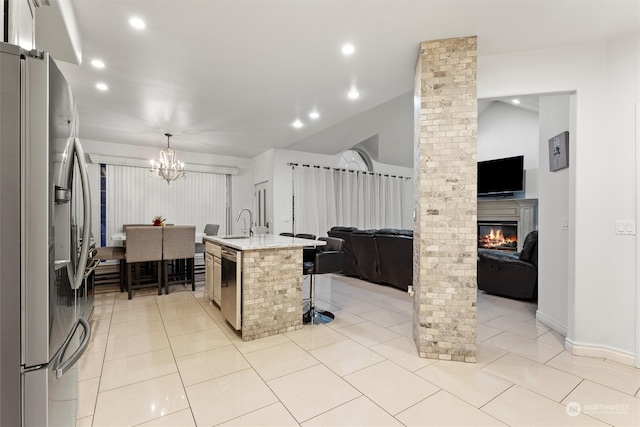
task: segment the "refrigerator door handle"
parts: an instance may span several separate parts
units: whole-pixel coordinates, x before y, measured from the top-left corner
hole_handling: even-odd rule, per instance
[[[55,357],[53,369],[56,378],[61,378],[67,370],[77,362],[84,353],[88,346],[91,335],[91,328],[89,323],[84,318],[80,317],[72,331],[68,336],[63,345]],[[67,359],[63,362],[61,361],[79,325],[83,327],[85,331],[84,337],[77,350]]]
[[[83,224],[83,233],[80,257],[74,279],[72,283],[72,288],[78,290],[82,284],[88,259],[91,233],[91,211],[90,188],[85,155],[81,144],[79,138],[74,138],[74,147],[75,155],[77,159],[79,168],[82,187],[83,199],[83,213],[84,217]]]

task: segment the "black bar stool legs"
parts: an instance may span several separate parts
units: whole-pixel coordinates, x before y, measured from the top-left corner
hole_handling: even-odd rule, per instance
[[[322,237],[318,239],[328,242],[324,247],[318,247],[315,251],[313,261],[306,259],[303,263],[303,273],[310,276],[310,296],[308,304],[309,310],[306,303],[303,307],[303,324],[325,324],[331,322],[335,318],[334,314],[328,311],[317,310],[315,306],[315,296],[316,274],[336,273],[342,271],[344,257],[343,248],[344,240],[339,238],[326,238]]]
[[[306,304],[304,308],[303,319],[303,324],[325,324],[331,322],[335,318],[334,314],[328,311],[318,310],[315,307],[315,274],[310,274],[310,287],[309,310],[306,310]]]

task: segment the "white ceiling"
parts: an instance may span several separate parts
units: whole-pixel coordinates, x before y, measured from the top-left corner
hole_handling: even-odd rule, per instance
[[[173,149],[250,158],[272,147],[302,146],[298,141],[320,141],[312,136],[413,90],[413,71],[420,41],[477,34],[479,56],[600,41],[638,28],[638,0],[171,0],[72,0],[81,36],[83,61],[81,66],[65,63],[61,66],[76,95],[81,115],[80,135],[85,139],[157,147],[165,145],[164,132],[173,132]],[[146,20],[147,30],[137,32],[127,22],[132,15]],[[356,52],[345,58],[339,50],[346,41],[355,44]],[[353,85],[362,93],[360,99],[352,101],[345,96]],[[89,62],[98,57],[107,64],[103,70],[94,69]],[[110,87],[105,93],[94,89],[99,80]],[[290,126],[297,117],[306,124],[300,130]],[[316,108],[321,118],[311,121],[307,114]]]

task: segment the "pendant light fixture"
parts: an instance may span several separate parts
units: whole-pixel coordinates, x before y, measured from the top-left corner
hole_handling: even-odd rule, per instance
[[[160,157],[159,161],[151,160],[151,165],[150,172],[167,181],[167,184],[178,179],[182,179],[186,178],[184,167],[184,163],[176,160],[175,151],[170,148],[170,143],[169,141],[172,134],[168,133],[164,133],[167,138],[167,147],[160,151]]]

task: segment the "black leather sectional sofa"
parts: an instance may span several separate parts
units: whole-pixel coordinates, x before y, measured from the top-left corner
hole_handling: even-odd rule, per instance
[[[331,237],[339,237],[345,240],[344,249],[345,256],[342,274],[355,277],[375,283],[390,285],[406,291],[413,280],[413,231],[398,229],[381,229],[359,230],[353,227],[336,226],[326,233]]]

